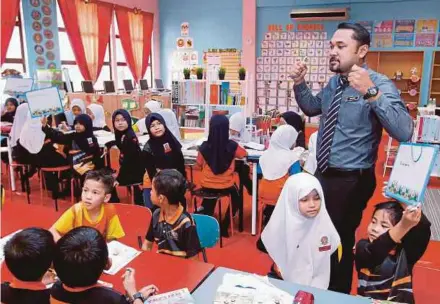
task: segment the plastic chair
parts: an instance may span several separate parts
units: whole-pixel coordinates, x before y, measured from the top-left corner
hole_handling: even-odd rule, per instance
[[[46,188],[46,196],[47,194],[47,189],[45,186],[45,182],[44,173],[57,173],[56,175],[58,180],[60,179],[61,175],[62,172],[71,170],[71,166],[69,165],[65,165],[67,166],[53,167],[44,167],[40,168],[40,195],[42,200],[43,198],[43,188]],[[75,178],[71,177],[71,201],[72,205],[74,204],[75,200],[74,194],[75,184]],[[59,193],[56,193],[54,199],[55,206],[55,210],[58,211],[58,198],[56,195]]]
[[[194,212],[198,211],[197,210],[197,198],[204,199],[216,200],[216,206],[218,206],[218,220],[221,224],[222,220],[221,216],[222,214],[222,198],[228,198],[229,212],[230,220],[231,236],[235,235],[234,234],[233,218],[232,205],[232,200],[230,194],[226,192],[222,189],[217,189],[219,190],[214,192],[206,190],[202,188],[192,191]],[[220,233],[220,248],[224,247],[223,246],[223,238]]]
[[[152,214],[149,208],[136,205],[118,203],[114,203],[113,206],[115,206],[118,215],[122,226],[125,232],[125,236],[123,239],[125,243],[135,248],[137,247],[142,248],[142,241],[148,230],[152,219]]]
[[[215,246],[219,240],[220,236],[220,227],[218,221],[213,217],[206,215],[196,214],[192,215],[196,225],[196,228],[202,250],[204,262],[208,262],[205,248],[211,248]]]
[[[30,171],[30,166],[29,164],[25,164],[19,163],[15,161],[11,161],[13,162],[8,165],[7,166],[7,170],[9,173],[10,188],[11,198],[12,196],[12,187],[13,183],[15,186],[15,182],[12,180],[15,179],[13,172],[14,172],[14,168],[17,168],[18,170],[19,175],[22,187],[22,192],[26,192],[28,205],[29,203],[30,205],[30,186],[29,177],[27,176],[29,171]],[[9,170],[9,166],[11,169],[13,170]],[[11,174],[12,171],[12,176]]]

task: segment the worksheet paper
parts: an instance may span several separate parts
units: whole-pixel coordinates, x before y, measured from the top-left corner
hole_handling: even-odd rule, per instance
[[[109,253],[109,257],[110,257],[112,261],[112,265],[110,269],[103,272],[111,275],[115,275],[117,273],[135,258],[141,253],[141,252],[133,248],[123,244],[117,241],[112,241],[109,243],[107,243]]]

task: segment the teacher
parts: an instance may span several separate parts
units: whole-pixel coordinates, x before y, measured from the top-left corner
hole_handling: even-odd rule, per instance
[[[330,42],[329,69],[336,73],[323,90],[314,96],[304,80],[308,70],[306,63],[298,61],[294,66],[292,75],[295,97],[302,111],[309,116],[321,115],[317,144],[317,160],[318,168],[315,174],[322,184],[328,212],[340,236],[343,250],[340,262],[335,254],[332,258],[331,278],[329,289],[350,294],[353,271],[353,248],[355,244],[355,232],[361,221],[362,213],[373,194],[376,186],[375,165],[383,128],[397,141],[410,141],[413,131],[413,121],[406,109],[394,84],[387,77],[368,68],[365,63],[370,45],[370,34],[362,25],[350,23],[340,23]]]

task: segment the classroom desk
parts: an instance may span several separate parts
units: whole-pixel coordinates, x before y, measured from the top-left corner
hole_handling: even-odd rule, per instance
[[[315,304],[338,304],[342,303],[347,304],[371,304],[371,300],[367,298],[357,297],[325,290],[309,287],[308,287],[275,279],[269,279],[270,282],[278,288],[285,291],[294,296],[299,290],[302,290],[314,294]],[[192,295],[196,303],[213,303],[217,289],[222,284],[223,276],[227,273],[247,274],[246,273],[231,269],[219,267],[195,290]]]
[[[187,287],[190,291],[194,291],[199,285],[214,269],[214,265],[202,262],[182,259],[151,252],[143,252],[126,266],[136,269],[136,281],[138,289],[150,284],[154,284],[159,288],[161,293]],[[1,212],[1,235],[4,236],[27,227],[41,227],[47,229],[55,222],[62,213],[54,211],[53,208],[35,205],[29,205],[22,203],[14,203],[10,202],[5,204]],[[112,284],[115,289],[124,293],[121,277],[125,269],[123,269],[115,275],[102,274],[101,280]],[[3,263],[1,271],[2,281],[12,280],[11,275]]]

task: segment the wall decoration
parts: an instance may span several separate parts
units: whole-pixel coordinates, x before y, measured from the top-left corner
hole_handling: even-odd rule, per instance
[[[359,21],[356,23],[358,23],[363,26],[363,27],[367,29],[367,31],[371,34],[373,31],[373,23],[375,22],[371,21]]]
[[[395,33],[394,38],[394,46],[397,47],[410,47],[414,46],[414,33]]]
[[[27,44],[26,45],[28,57],[27,58],[29,69],[29,75],[33,77],[37,69],[57,68],[61,68],[58,37],[57,32],[58,30],[57,25],[56,2],[49,0],[23,0],[21,2],[23,13],[23,21]]]
[[[410,19],[406,20],[397,20],[395,21],[395,25],[394,32],[397,33],[414,33],[415,29],[415,20],[413,19]]]
[[[373,46],[377,48],[388,48],[393,46],[393,38],[392,33],[381,33],[379,34],[374,34],[373,37]]]
[[[419,33],[417,34],[416,35],[415,46],[418,47],[433,47],[435,46],[435,42],[436,34],[434,33]]]
[[[180,37],[176,39],[176,46],[178,49],[182,49],[185,48],[185,38],[181,37]]]
[[[189,23],[187,22],[183,22],[180,27],[181,31],[180,37],[181,36],[188,36],[189,34]]]
[[[384,21],[376,21],[374,25],[374,33],[392,33],[393,29],[393,20],[386,20]]]
[[[426,20],[417,20],[416,32],[419,33],[436,33],[437,28],[438,20],[434,19],[430,19]]]

